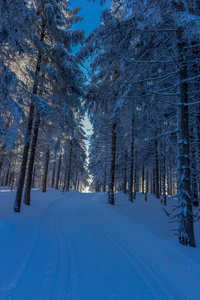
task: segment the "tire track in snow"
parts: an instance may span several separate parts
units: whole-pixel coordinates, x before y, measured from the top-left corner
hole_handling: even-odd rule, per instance
[[[80,281],[82,281],[82,277],[78,278],[78,272],[81,273],[81,266],[83,262],[91,266],[94,270],[103,268],[99,265],[92,262],[92,256],[89,260],[78,251],[77,241],[75,235],[81,234],[77,232],[70,234],[69,227],[77,219],[81,209],[81,219],[80,225],[83,226],[89,221],[89,227],[86,228],[91,228],[91,220],[88,215],[87,211],[88,203],[88,198],[86,202],[82,200],[82,194],[81,196],[81,203],[77,203],[76,199],[72,199],[70,206],[63,208],[63,213],[60,219],[61,225],[61,230],[57,230],[63,235],[58,239],[61,241],[65,241],[66,246],[62,242],[62,247],[66,252],[66,257],[68,257],[68,275],[66,276],[61,272],[60,279],[59,287],[57,286],[53,293],[52,300],[57,299],[59,300],[64,299],[64,300],[69,299],[71,300],[76,299],[86,299],[88,298],[83,298],[85,294],[80,287]],[[96,281],[96,286],[102,291],[101,295],[104,297],[101,299],[111,299],[98,278],[98,281],[95,276],[91,278],[93,282]],[[65,267],[65,262],[61,259],[58,265],[63,264]],[[108,280],[111,280],[110,276]],[[59,255],[62,257],[62,254]],[[87,272],[87,268],[85,271]],[[75,209],[75,211],[72,210]],[[68,222],[65,221],[68,220]]]
[[[111,275],[110,277],[106,271],[105,273],[105,270],[101,265],[96,262],[96,260],[93,260],[93,257],[90,257],[90,261],[89,259],[88,264],[92,265],[94,268],[95,269],[100,269],[103,273],[103,274],[109,282],[109,280],[112,280]],[[103,292],[104,298],[102,299],[109,299],[110,297],[110,296],[103,287],[103,282],[100,277],[99,279],[98,277],[98,281],[94,278],[93,278],[98,284],[98,288]],[[96,224],[93,219],[92,220],[90,214],[90,210],[89,208],[91,199],[86,198],[88,199],[87,200],[83,202],[86,202],[86,206],[85,210],[86,216],[86,220],[88,220],[92,221],[92,222],[95,226]]]
[[[42,243],[45,249],[46,248],[45,241],[42,237],[42,231],[44,231],[45,227],[48,222],[48,219],[54,221],[55,217],[59,214],[58,213],[52,215],[52,210],[53,212],[57,211],[58,212],[63,208],[57,205],[60,203],[62,204],[62,200],[67,196],[62,196],[62,197],[58,199],[54,202],[48,205],[47,207],[42,214],[39,221],[34,239],[34,243],[28,253],[22,264],[22,267],[20,268],[15,276],[15,280],[9,285],[10,287],[5,298],[6,299],[19,299],[17,295],[16,294],[16,289],[18,290],[17,293],[18,295],[22,289],[23,291],[24,285],[24,281],[26,285],[27,277],[27,272],[31,271],[29,270],[32,264],[34,264],[34,260],[38,261],[37,260],[37,255],[40,251]],[[49,266],[45,266],[46,268],[39,275],[38,273],[37,283],[34,284],[35,287],[41,286],[42,284],[43,283],[39,282],[39,277],[40,279],[43,273],[44,276],[43,280],[44,279],[49,270]],[[30,298],[28,299],[34,299],[32,298],[28,297]]]
[[[77,278],[76,277],[75,259],[72,245],[69,237],[66,230],[64,230],[64,226],[63,221],[65,220],[61,220],[61,226],[62,234],[64,238],[65,244],[67,248],[68,252],[68,260],[69,264],[68,273],[68,280],[72,283],[68,285],[67,291],[67,296],[70,296],[71,293],[71,297],[70,299],[75,299],[75,290]],[[58,300],[63,299],[59,297]],[[70,298],[66,298],[68,299]],[[66,215],[65,216],[66,218]]]
[[[59,278],[59,282],[57,284],[53,289],[53,293],[52,300],[58,299],[56,300],[65,299],[74,299],[75,287],[75,280],[76,278],[75,273],[75,269],[74,258],[72,249],[70,241],[65,230],[64,229],[63,222],[67,216],[71,205],[71,201],[69,200],[69,204],[62,207],[62,212],[59,219],[59,222],[57,222],[57,230],[56,228],[57,235],[57,239],[58,247],[59,251],[57,251],[57,256],[58,260],[55,278]]]
[[[123,239],[123,245],[120,244],[122,244],[122,240],[115,234],[106,228],[105,226],[94,213],[94,209],[92,207],[92,201],[89,201],[89,214],[96,224],[96,225],[100,227],[102,231],[115,245],[126,257],[129,262],[137,272],[142,280],[144,281],[146,285],[152,293],[154,297],[154,299],[159,299],[157,300],[164,299],[174,299],[174,298],[165,287],[163,284],[151,270],[148,266],[146,266],[139,256],[135,253],[133,249],[130,249],[127,244]],[[152,287],[155,286],[156,284],[156,287]]]
[[[60,294],[60,290],[63,282],[64,273],[66,265],[68,269],[68,261],[66,262],[67,253],[67,249],[65,249],[65,245],[63,241],[63,237],[61,233],[61,218],[62,220],[64,213],[65,215],[65,210],[66,206],[69,208],[71,204],[68,204],[61,207],[61,214],[57,214],[56,222],[55,223],[56,243],[57,248],[56,249],[56,268],[54,278],[55,284],[52,288],[51,297],[53,299],[57,299]],[[66,280],[69,277],[67,276]]]

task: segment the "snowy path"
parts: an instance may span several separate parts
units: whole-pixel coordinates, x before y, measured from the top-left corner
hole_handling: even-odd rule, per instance
[[[46,206],[35,229],[34,237],[27,246],[25,259],[23,258],[15,272],[14,280],[7,284],[7,288],[1,289],[0,299],[26,300],[69,300],[92,300],[117,299],[121,300],[146,299],[197,299],[200,294],[199,280],[200,268],[197,269],[195,274],[189,272],[190,268],[181,265],[186,258],[184,253],[179,253],[168,243],[159,239],[159,235],[151,237],[145,227],[137,223],[133,223],[127,211],[123,214],[117,206],[113,207],[107,204],[104,196],[99,193],[93,194],[82,194],[72,191]],[[184,283],[188,276],[193,285],[188,289]],[[177,262],[176,255],[183,258]],[[20,247],[20,240],[16,245]]]

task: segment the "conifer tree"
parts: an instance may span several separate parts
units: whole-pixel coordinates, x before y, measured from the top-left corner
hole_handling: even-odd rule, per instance
[[[73,59],[66,60],[67,51],[71,51],[71,46],[75,45],[81,41],[83,37],[83,31],[71,31],[70,29],[74,22],[78,22],[81,18],[76,16],[79,10],[78,9],[70,11],[68,7],[68,1],[47,1],[34,1],[34,5],[39,19],[37,26],[33,28],[34,34],[34,38],[32,46],[36,54],[34,75],[33,78],[33,88],[31,92],[33,96],[31,100],[24,150],[18,186],[14,208],[16,212],[20,211],[22,195],[25,177],[26,167],[33,123],[35,107],[39,105],[38,111],[41,107],[45,109],[45,104],[40,95],[39,89],[45,89],[42,86],[43,82],[42,77],[54,77],[61,76],[61,74],[57,75],[59,70],[54,66],[60,62],[61,54],[66,66],[61,63],[61,71],[64,72],[68,69],[73,67]],[[25,203],[30,204],[30,193],[32,174],[34,159],[34,148],[36,147],[38,131],[37,127],[39,126],[39,115],[37,112],[38,121],[36,121],[35,134],[33,137],[31,156],[27,181],[27,185],[25,197]],[[71,97],[76,93],[76,89],[74,85],[69,88],[74,90]],[[51,65],[52,59],[53,59],[54,65]],[[65,79],[67,77],[62,74]],[[44,93],[41,94],[44,98]],[[59,88],[62,89],[63,85]],[[74,79],[68,79],[72,81]]]

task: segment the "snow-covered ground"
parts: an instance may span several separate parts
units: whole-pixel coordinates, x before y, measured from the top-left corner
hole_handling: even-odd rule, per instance
[[[116,206],[107,205],[106,194],[102,193],[89,194],[72,191],[65,193],[49,189],[45,195],[37,188],[32,193],[31,207],[23,206],[20,214],[15,213],[12,209],[15,193],[1,188],[0,199],[0,299],[35,300],[91,300],[118,299],[122,300],[147,299],[182,299],[200,299],[200,223],[195,223],[195,232],[197,244],[197,249],[181,246],[171,230],[177,224],[169,224],[167,215],[163,212],[160,201],[149,195],[148,203],[144,201],[144,195],[139,194],[133,204],[129,202],[125,196],[120,193],[116,195]]]

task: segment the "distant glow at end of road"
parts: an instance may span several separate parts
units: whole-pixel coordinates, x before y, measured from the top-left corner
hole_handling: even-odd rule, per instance
[[[90,193],[89,186],[86,186],[82,192],[83,193]]]

